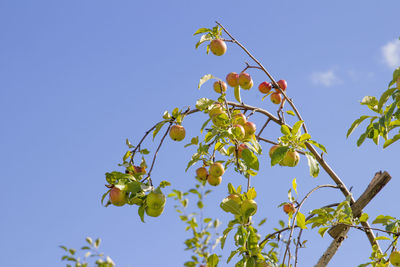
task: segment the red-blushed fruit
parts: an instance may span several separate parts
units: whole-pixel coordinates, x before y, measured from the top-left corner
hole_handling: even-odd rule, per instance
[[[116,187],[114,187],[110,190],[109,197],[110,201],[113,205],[118,206],[122,206],[127,203],[126,193],[127,192],[123,191]]]
[[[245,138],[248,138],[255,134],[256,130],[256,126],[253,122],[247,121],[244,126],[245,134]]]
[[[247,199],[243,201],[241,207],[241,211],[243,215],[248,217],[254,215],[256,213],[257,209],[257,203],[253,200]]]
[[[217,176],[209,175],[208,176],[207,180],[210,185],[215,186],[219,185],[222,181],[222,177],[221,176]]]
[[[286,91],[287,86],[287,82],[284,80],[279,80],[277,83],[282,90],[282,91]]]
[[[282,100],[281,94],[279,92],[275,92],[271,94],[270,97],[272,103],[276,104],[280,104]]]
[[[238,82],[241,88],[246,89],[246,90],[251,88],[250,85],[252,86],[253,82],[251,76],[247,73],[241,72],[243,73],[240,73],[238,78]]]
[[[273,152],[278,148],[281,146],[279,145],[275,145],[271,147],[269,151],[269,156],[272,157]]]
[[[180,125],[173,125],[170,130],[169,134],[172,140],[177,141],[182,141],[185,137],[186,132],[184,127]]]
[[[238,124],[235,124],[231,129],[233,134],[237,139],[242,140],[245,136],[245,129],[242,125]]]
[[[210,44],[210,48],[211,52],[215,55],[219,56],[224,55],[227,49],[226,43],[222,40],[218,39],[213,39]]]
[[[258,87],[258,88],[260,92],[265,94],[269,93],[272,88],[272,87],[271,83],[269,83],[264,81],[264,82],[261,83]]]
[[[145,210],[147,215],[152,217],[156,217],[160,216],[163,212],[164,211],[164,207],[162,207],[158,209],[153,209],[149,207],[148,206]]]
[[[287,214],[292,213],[290,214],[294,214],[296,211],[295,205],[292,203],[287,203],[283,205],[283,211]]]
[[[197,178],[204,181],[207,180],[208,172],[206,168],[205,167],[201,167],[196,170],[196,174]]]
[[[245,115],[241,113],[237,113],[239,114],[235,114],[233,117],[233,121],[235,124],[239,124],[243,126],[244,126],[247,121],[247,119]]]
[[[242,158],[242,151],[249,148],[248,147],[247,145],[242,143],[242,145],[241,143],[238,147],[238,157],[241,158]]]
[[[390,263],[394,266],[400,266],[400,251],[393,251],[390,255],[389,259]]]
[[[147,207],[151,208],[152,209],[159,209],[164,207],[166,202],[166,198],[165,195],[159,192],[152,191],[147,195],[146,200]]]
[[[219,162],[215,162],[217,163],[213,163],[210,167],[209,171],[210,175],[214,176],[216,177],[221,176],[223,175],[225,171],[224,166]]]
[[[214,81],[213,88],[216,93],[219,93],[226,92],[227,88],[227,86],[225,82],[223,81],[216,81],[215,83]]]
[[[282,166],[295,167],[298,163],[300,159],[300,158],[299,154],[295,151],[290,151],[286,153],[286,154],[282,160],[279,164]]]
[[[229,73],[226,77],[227,84],[232,87],[235,87],[239,85],[239,84],[238,80],[239,76],[240,75],[235,72],[230,72],[232,73]]]

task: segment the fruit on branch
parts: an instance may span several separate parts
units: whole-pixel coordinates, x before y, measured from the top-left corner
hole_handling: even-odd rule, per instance
[[[239,85],[239,84],[238,80],[239,76],[236,72],[232,72],[230,73],[226,76],[226,78],[227,84],[232,87],[235,87]]]
[[[288,151],[282,160],[279,164],[282,166],[295,167],[298,163],[300,159],[300,158],[299,154],[295,151]]]
[[[210,119],[211,118],[215,116],[223,113],[223,110],[220,104],[218,103],[219,104],[214,104],[210,111],[209,112]]]
[[[145,210],[147,215],[152,217],[156,217],[160,216],[163,212],[164,211],[164,207],[162,207],[158,209],[153,209],[149,207],[148,206]]]
[[[242,202],[241,209],[242,214],[247,217],[251,216],[255,214],[257,210],[257,203],[253,200],[247,199]]]
[[[208,172],[206,168],[205,167],[201,167],[196,170],[196,174],[197,178],[204,181],[207,180]]]
[[[184,127],[180,125],[173,125],[170,130],[169,134],[172,140],[177,141],[182,141],[185,137],[186,132]]]
[[[147,195],[146,202],[148,208],[155,209],[160,209],[164,207],[166,202],[166,198],[164,194],[158,189],[159,190],[155,189],[157,190],[151,192]]]
[[[210,167],[209,171],[210,175],[218,177],[218,176],[222,176],[224,174],[225,170],[223,164],[219,163],[221,162],[215,162],[217,163],[213,163]]]
[[[240,86],[241,87],[246,90],[249,90],[253,85],[253,81],[250,75],[247,73],[241,72],[243,73],[240,73],[238,78],[238,82]]]
[[[223,81],[216,81],[215,83],[214,81],[213,88],[216,93],[219,93],[226,92],[227,88],[227,86],[225,82]]]
[[[279,80],[277,83],[282,90],[282,91],[286,91],[287,85],[287,84],[286,80]]]
[[[223,40],[219,39],[215,39],[211,41],[210,45],[210,49],[213,54],[218,56],[222,56],[226,52],[227,48],[226,44]]]
[[[247,121],[247,119],[245,115],[241,113],[240,113],[233,115],[233,123],[242,125],[243,127]]]
[[[113,205],[118,206],[123,206],[127,201],[126,192],[116,187],[114,187],[110,190],[109,197],[110,201]]]
[[[238,147],[238,158],[242,158],[242,151],[249,148],[248,147],[246,144],[240,144]]]
[[[400,251],[393,251],[390,255],[389,259],[390,263],[394,266],[400,266]]]
[[[242,140],[245,136],[245,129],[242,125],[238,124],[234,124],[236,125],[233,125],[232,130],[231,130],[233,134],[237,139]]]
[[[270,98],[272,103],[276,104],[280,104],[282,100],[281,94],[279,92],[275,92],[271,94]]]
[[[296,211],[295,205],[292,203],[287,203],[283,205],[283,211],[287,214],[292,213],[290,214],[294,214]]]
[[[210,176],[209,174],[207,180],[210,185],[215,186],[219,185],[222,181],[222,177],[220,176],[215,176],[210,174]]]
[[[269,83],[265,81],[261,83],[258,87],[258,88],[260,92],[265,94],[269,93],[272,88],[272,87],[271,83]]]
[[[245,134],[245,138],[248,138],[255,134],[256,130],[256,126],[253,122],[247,121],[244,126]]]

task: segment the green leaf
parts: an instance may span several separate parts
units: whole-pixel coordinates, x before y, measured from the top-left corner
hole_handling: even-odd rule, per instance
[[[392,94],[396,89],[397,88],[392,88],[387,90],[381,95],[381,96],[378,103],[378,111],[381,112],[383,106],[387,101]]]
[[[227,263],[229,263],[233,257],[237,254],[238,250],[234,250],[233,252],[232,250],[227,260]]]
[[[205,206],[204,205],[202,201],[198,201],[197,204],[198,208],[201,209]]]
[[[215,101],[211,99],[206,98],[202,98],[198,100],[197,100],[196,104],[196,108],[200,110],[205,110],[207,109],[215,103]]]
[[[234,86],[234,94],[236,101],[240,102],[239,103],[243,102],[241,101],[240,86],[236,86],[235,88]]]
[[[327,154],[327,151],[325,147],[321,144],[313,140],[308,140],[307,142],[311,144],[312,144],[320,149],[325,153]]]
[[[307,161],[308,159],[308,164],[310,172],[310,175],[315,178],[316,177],[318,176],[319,172],[319,165],[314,156],[310,153],[306,153]]]
[[[131,156],[132,152],[133,151],[128,151],[124,154],[123,159],[124,162]]]
[[[234,186],[230,183],[228,183],[228,192],[231,194],[237,193],[237,192]]]
[[[378,100],[373,96],[365,96],[360,103],[361,105],[365,105],[371,110],[375,112],[378,112]]]
[[[97,248],[100,246],[101,240],[100,238],[97,238],[94,245],[96,249]]]
[[[349,137],[350,135],[355,129],[357,127],[366,119],[372,116],[368,116],[364,115],[365,116],[361,116],[360,118],[355,120],[350,127],[347,132],[346,137]]]
[[[389,216],[388,216],[381,215],[377,216],[375,220],[371,223],[374,224],[384,224],[382,225],[388,224],[391,220],[395,219],[393,217]]]
[[[202,33],[210,32],[213,30],[206,28],[199,28],[193,35],[201,34]]]
[[[215,254],[210,255],[207,259],[207,266],[210,267],[216,267],[219,261],[219,259],[217,255]]]
[[[274,151],[271,156],[271,166],[273,166],[279,163],[283,159],[286,154],[290,149],[288,146],[281,146],[274,150]]]
[[[139,207],[138,212],[139,215],[141,220],[143,223],[145,222],[144,219],[145,208],[143,204],[142,206]]]
[[[286,125],[282,125],[281,128],[281,133],[285,135],[290,135],[291,132],[290,131],[289,127]]]
[[[307,133],[306,133],[302,135],[301,134],[299,141],[302,142],[303,142],[310,139],[311,137],[311,135]]]
[[[394,136],[390,139],[386,140],[383,146],[383,148],[386,148],[387,147],[396,141],[400,139],[400,133]]]
[[[157,124],[155,130],[153,132],[153,140],[154,140],[156,136],[161,129],[165,123],[165,121],[164,121],[162,122],[161,122]]]
[[[85,239],[88,244],[92,245],[93,242],[91,237],[86,237],[86,239]]]
[[[247,198],[251,200],[252,199],[256,198],[257,194],[254,188],[255,187],[253,187],[249,189],[246,195],[247,195]]]
[[[362,213],[362,214],[359,218],[360,222],[366,222],[368,220],[369,216],[367,213]]]
[[[259,162],[257,156],[249,149],[244,149],[242,152],[242,157],[247,166],[257,171],[259,170]]]
[[[307,227],[305,223],[305,215],[300,212],[298,212],[296,216],[296,222],[297,226],[298,226],[302,229],[307,229]]]
[[[286,110],[286,113],[292,116],[295,116],[295,114],[292,110],[288,110],[287,112]]]
[[[318,231],[318,232],[321,236],[322,237],[323,237],[325,233],[329,228],[330,227],[321,227],[323,228],[319,228]]]
[[[299,121],[297,122],[293,125],[292,132],[291,130],[292,135],[296,135],[298,134],[301,127],[303,123],[303,121]]]
[[[375,241],[384,240],[391,240],[391,239],[385,236],[381,236],[377,237],[374,239]]]
[[[211,79],[219,79],[210,74],[207,74],[203,76],[200,80],[198,85],[198,89],[200,89],[201,86],[206,82]]]
[[[104,206],[103,202],[105,198],[109,193],[111,190],[110,188],[106,193],[103,194],[101,200],[101,204]]]
[[[292,186],[296,193],[297,195],[297,186],[296,179],[295,177],[292,181]]]
[[[129,148],[133,148],[134,147],[130,142],[127,137],[126,139],[126,144]]]

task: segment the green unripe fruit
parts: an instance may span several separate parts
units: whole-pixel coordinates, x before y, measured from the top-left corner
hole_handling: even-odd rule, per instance
[[[390,255],[389,259],[390,263],[394,266],[400,266],[400,251],[393,251]]]
[[[183,126],[179,125],[173,125],[170,129],[170,130],[169,134],[172,140],[177,141],[182,141],[185,137],[185,128]]]
[[[286,154],[282,160],[279,164],[282,166],[295,167],[298,163],[300,159],[300,158],[299,154],[295,151],[290,151],[286,153]]]
[[[164,194],[155,192],[154,190],[147,195],[146,201],[147,207],[151,208],[152,209],[158,209],[163,208],[166,202],[166,198]]]
[[[208,175],[207,180],[210,185],[215,186],[219,185],[222,181],[222,177],[220,176],[218,176]]]
[[[237,139],[242,140],[245,136],[245,130],[243,126],[239,124],[235,124],[234,126],[233,124],[232,131],[233,134]]]
[[[217,162],[215,163],[214,163],[210,166],[210,170],[209,171],[210,175],[215,176],[215,177],[222,176],[224,173],[225,172],[224,167],[221,163]]]
[[[154,209],[147,207],[145,210],[147,215],[153,217],[157,217],[161,215],[163,213],[164,207],[162,207],[158,209]]]

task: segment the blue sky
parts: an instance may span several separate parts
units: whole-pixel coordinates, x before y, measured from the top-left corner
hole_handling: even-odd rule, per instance
[[[254,1],[248,2],[224,1],[43,1],[6,1],[0,1],[0,138],[1,193],[0,248],[3,266],[64,266],[60,261],[62,252],[57,246],[80,247],[86,236],[103,238],[102,250],[112,257],[119,266],[179,266],[191,256],[183,250],[183,240],[188,237],[173,208],[173,201],[169,200],[163,215],[144,224],[139,221],[136,207],[102,208],[100,198],[105,191],[104,172],[119,169],[117,165],[126,150],[125,138],[137,143],[145,131],[161,118],[163,112],[177,107],[192,106],[199,97],[217,97],[208,83],[199,91],[196,86],[201,75],[210,73],[223,78],[228,72],[241,70],[248,59],[238,48],[230,46],[224,57],[206,56],[204,46],[197,50],[193,49],[198,37],[191,36],[199,27],[212,27],[216,19],[227,27],[271,72],[275,78],[288,80],[288,93],[300,110],[314,139],[324,144],[330,153],[325,158],[348,186],[352,186],[356,199],[363,191],[376,171],[387,170],[394,178],[365,210],[373,217],[379,214],[390,214],[399,218],[398,193],[400,172],[398,168],[398,143],[384,150],[368,142],[358,149],[355,144],[358,131],[347,140],[345,134],[352,121],[367,111],[357,103],[366,95],[379,95],[387,85],[395,66],[400,64],[399,53],[398,1],[301,1]],[[297,177],[300,197],[318,184],[332,183],[324,172],[316,179],[309,177],[305,158],[296,168],[271,168],[267,156],[262,156],[262,172],[253,180],[259,195],[256,199],[260,207],[256,220],[269,217],[262,231],[267,234],[285,216],[276,206],[284,200],[293,178]],[[186,190],[193,185],[194,170],[183,172],[192,150],[183,148],[183,144],[169,141],[160,153],[153,175],[155,180],[170,180],[175,188]],[[332,266],[353,266],[367,261],[370,251],[366,237],[354,230],[333,259]],[[300,266],[312,266],[330,242],[330,237],[321,238],[310,232],[308,248],[301,251]],[[209,199],[210,215],[228,219],[219,208],[219,202],[226,194],[228,181],[238,185],[243,179],[229,171],[221,186],[217,187]],[[337,201],[342,195],[327,189],[316,193],[307,204],[304,211]],[[275,108],[269,101],[261,102],[261,95],[255,88],[242,96],[245,102],[271,110]],[[205,116],[195,115],[184,122],[188,136],[196,136]],[[252,72],[256,85],[265,79],[261,73]],[[277,139],[277,128],[266,133],[270,139]],[[147,147],[154,152],[155,145],[150,142]]]

